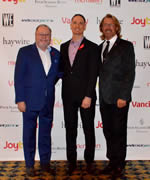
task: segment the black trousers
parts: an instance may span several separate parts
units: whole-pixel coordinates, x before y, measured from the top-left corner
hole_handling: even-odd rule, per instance
[[[95,153],[95,133],[94,124],[95,110],[95,106],[96,100],[93,100],[90,108],[86,109],[81,108],[81,102],[76,100],[72,100],[68,98],[67,99],[69,100],[63,100],[64,110],[64,114],[66,133],[66,138],[67,156],[67,160],[71,163],[76,163],[77,157],[77,149],[76,142],[77,136],[78,116],[78,110],[80,110],[80,113],[83,126],[83,130],[85,137],[85,145],[84,158],[87,163],[89,163],[93,162]]]
[[[104,135],[106,139],[107,153],[106,155],[107,157],[113,165],[114,166],[124,167],[125,165],[126,152],[127,140],[127,121],[129,106],[129,102],[125,107],[121,108],[118,108],[117,105],[113,104],[107,104],[104,102],[103,101],[100,105],[100,109],[103,125],[103,129]]]

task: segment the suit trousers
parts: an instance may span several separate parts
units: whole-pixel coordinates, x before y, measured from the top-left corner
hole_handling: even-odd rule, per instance
[[[53,116],[53,104],[51,108],[48,107],[48,105],[45,105],[42,109],[41,111],[31,111],[27,110],[27,112],[24,112],[23,115],[23,144],[26,167],[33,167],[34,165],[34,161],[36,149],[36,138],[37,120],[38,116],[39,117],[39,121],[38,128],[39,126],[38,139],[38,147],[40,159],[40,164],[42,165],[46,165],[50,163],[51,153],[51,132]]]
[[[76,163],[77,157],[77,149],[76,140],[77,136],[78,118],[78,109],[80,109],[81,121],[82,121],[84,136],[85,134],[85,145],[84,158],[87,163],[92,163],[94,159],[95,151],[95,133],[94,124],[95,110],[95,106],[96,100],[93,100],[90,108],[87,109],[81,108],[81,102],[74,100],[72,100],[68,98],[67,102],[63,100],[64,110],[64,115],[66,132],[66,136],[67,156],[67,160],[71,163]]]
[[[125,165],[126,152],[127,140],[127,121],[129,106],[129,102],[125,107],[121,108],[118,108],[117,105],[113,104],[107,104],[104,102],[103,101],[100,105],[100,109],[102,120],[103,125],[103,129],[104,135],[106,139],[107,153],[106,155],[110,162],[114,166],[124,167]]]

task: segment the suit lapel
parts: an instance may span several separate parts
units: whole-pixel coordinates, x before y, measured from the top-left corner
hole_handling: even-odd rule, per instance
[[[45,75],[46,75],[42,61],[40,55],[36,46],[36,44],[33,44],[33,53],[35,57],[34,58],[37,62],[37,64],[38,62],[41,69],[41,72],[42,70]]]

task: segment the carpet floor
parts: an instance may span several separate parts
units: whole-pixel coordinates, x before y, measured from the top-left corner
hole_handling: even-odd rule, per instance
[[[71,176],[70,177],[67,173],[68,166],[66,161],[52,161],[51,163],[51,167],[54,171],[56,175],[52,175],[48,173],[44,172],[41,171],[39,161],[36,161],[35,164],[36,175],[33,177],[28,177],[26,173],[25,162],[23,161],[0,161],[0,180],[115,180],[113,179],[120,180],[150,180],[150,160],[145,161],[141,160],[139,161],[127,161],[127,163],[125,169],[125,173],[122,177],[118,178],[115,178],[108,175],[103,175],[99,172],[107,165],[107,161],[95,161],[94,164],[94,175],[91,175],[87,173],[86,168],[86,163],[83,161],[78,161],[77,163],[77,167],[76,172],[75,170]]]

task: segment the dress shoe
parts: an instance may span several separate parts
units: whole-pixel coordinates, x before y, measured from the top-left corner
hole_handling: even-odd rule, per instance
[[[94,170],[93,163],[87,163],[86,172],[87,170],[88,174],[94,174]]]
[[[33,177],[35,176],[35,171],[33,167],[27,167],[26,170],[27,175]]]
[[[112,173],[114,168],[112,164],[110,163],[100,172],[103,174],[111,174]]]
[[[73,171],[74,172],[76,168],[76,163],[69,163],[68,168],[68,174],[71,175],[72,175]]]
[[[49,172],[50,170],[50,165],[48,164],[41,164],[40,167],[41,165],[41,170],[44,172]]]
[[[112,171],[112,176],[116,177],[120,177],[124,175],[125,171],[125,169],[121,167],[117,167],[113,169],[115,170]]]

